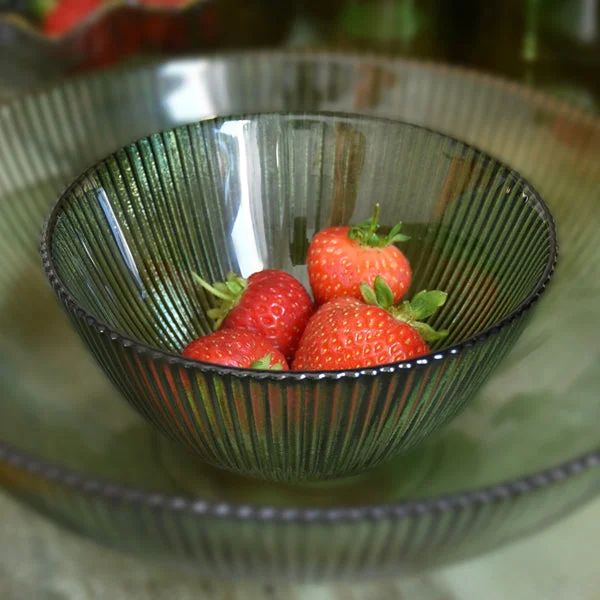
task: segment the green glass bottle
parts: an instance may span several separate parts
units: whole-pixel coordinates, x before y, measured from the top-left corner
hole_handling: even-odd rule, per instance
[[[502,75],[564,97],[589,109],[597,109],[600,96],[600,0],[513,0],[486,2],[479,0],[453,0],[440,9],[446,12],[444,20],[449,60],[474,68]]]
[[[330,20],[329,41],[332,45],[350,50],[360,50],[397,55],[440,59],[444,56],[443,45],[437,33],[440,12],[435,8],[439,3],[434,0],[347,0],[343,1],[324,2],[328,9],[315,10],[317,14]],[[313,6],[317,3],[308,0],[308,4]]]
[[[531,79],[532,84],[543,88],[552,93],[559,95],[588,109],[596,110],[600,109],[600,0],[529,0],[533,33],[530,40],[526,38],[524,48],[524,61],[528,68],[527,74]]]

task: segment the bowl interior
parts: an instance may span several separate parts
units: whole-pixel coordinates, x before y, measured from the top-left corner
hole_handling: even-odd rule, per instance
[[[230,270],[246,276],[264,268],[286,269],[307,284],[305,257],[309,239],[322,227],[359,222],[369,217],[376,202],[381,203],[381,224],[387,228],[402,220],[412,240],[402,245],[414,268],[413,290],[442,289],[450,294],[446,306],[430,321],[433,326],[451,330],[444,347],[472,337],[507,318],[540,290],[554,262],[554,233],[548,211],[529,184],[507,166],[461,142],[417,126],[377,118],[316,114],[265,114],[207,120],[151,136],[124,147],[81,176],[64,194],[51,215],[48,228],[51,259],[56,273],[73,300],[98,321],[139,342],[176,353],[196,337],[211,331],[207,313],[214,301],[192,279],[194,271],[208,281],[222,280]]]

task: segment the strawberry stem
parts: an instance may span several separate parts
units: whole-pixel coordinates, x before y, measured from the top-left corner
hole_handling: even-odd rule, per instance
[[[228,273],[227,278],[225,282],[218,282],[211,285],[200,277],[197,273],[192,273],[193,279],[203,288],[219,299],[216,307],[207,311],[207,315],[213,320],[213,329],[216,330],[221,326],[224,320],[232,309],[238,304],[247,287],[247,280],[234,273]]]
[[[223,300],[229,300],[230,296],[226,293],[220,291],[216,288],[201,278],[195,271],[192,275],[193,279],[198,283],[206,290],[216,297],[217,297]]]
[[[387,235],[382,235],[378,234],[379,226],[380,203],[376,203],[374,207],[373,215],[367,220],[350,228],[348,235],[350,239],[357,241],[364,246],[376,248],[382,248],[395,243],[410,240],[409,236],[400,233],[402,226],[401,222],[395,225]]]
[[[372,217],[365,223],[369,223],[367,234],[369,241],[376,236],[379,226],[379,222],[380,204],[376,203],[374,207],[374,211]]]

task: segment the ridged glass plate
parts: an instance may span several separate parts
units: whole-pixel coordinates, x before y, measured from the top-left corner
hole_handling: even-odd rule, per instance
[[[600,489],[599,417],[600,283],[598,260],[600,123],[593,117],[525,89],[492,78],[439,66],[332,55],[263,54],[172,61],[146,68],[98,74],[0,108],[0,245],[2,252],[0,327],[1,334],[0,481],[15,497],[75,531],[118,549],[191,566],[211,575],[246,577],[342,578],[413,571],[475,555],[537,529],[581,505]],[[142,135],[217,114],[307,109],[352,111],[394,117],[449,133],[477,146],[513,166],[532,182],[549,204],[557,223],[562,258],[553,282],[518,344],[475,401],[454,423],[421,448],[356,479],[316,485],[261,484],[205,467],[159,436],[118,397],[76,338],[44,281],[37,254],[41,223],[62,186],[103,155]]]

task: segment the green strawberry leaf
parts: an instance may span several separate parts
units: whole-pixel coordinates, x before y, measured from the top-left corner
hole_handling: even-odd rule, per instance
[[[400,223],[396,224],[389,233],[387,237],[389,243],[403,242],[410,240],[410,236],[405,235],[400,233],[403,225],[400,221]]]
[[[449,334],[448,330],[437,331],[427,324],[419,321],[415,321],[410,323],[410,324],[419,334],[425,342],[429,344],[440,340],[445,338]]]
[[[433,291],[429,291],[423,290],[416,295],[410,303],[407,303],[413,315],[414,320],[420,321],[433,315],[441,307],[445,304],[447,297],[447,293],[435,290]]]
[[[205,281],[196,273],[192,273],[193,279],[214,296],[223,300],[228,300],[229,296],[229,291],[224,283],[218,282],[212,286]]]
[[[42,19],[55,8],[58,3],[58,0],[32,0],[30,3],[29,10],[35,18]]]
[[[215,321],[219,319],[221,315],[221,309],[219,308],[212,308],[207,311],[207,315],[211,320]]]
[[[427,291],[425,290],[420,292],[414,297],[412,301],[403,301],[400,305],[393,308],[392,312],[397,319],[403,320],[409,323],[417,322],[425,319],[433,315],[439,308],[445,304],[447,297],[447,293],[439,291]]]
[[[441,307],[447,302],[447,293],[435,290],[431,291],[424,290],[415,295],[412,301],[403,301],[399,306],[394,306],[393,294],[389,286],[381,276],[376,276],[373,287],[361,282],[360,287],[363,298],[367,304],[377,306],[387,311],[398,320],[404,321],[415,329],[427,343],[436,342],[448,336],[448,330],[437,331],[421,321],[433,315]]]
[[[257,361],[252,363],[250,368],[254,369],[263,370],[269,370],[278,371],[284,369],[280,363],[276,363],[271,367],[270,364],[272,359],[272,355],[273,354],[269,353]]]
[[[228,273],[227,278],[225,282],[217,282],[212,285],[205,281],[196,273],[192,273],[193,278],[201,287],[209,292],[219,300],[216,307],[208,310],[207,315],[213,322],[213,329],[218,330],[222,323],[229,313],[239,302],[247,287],[247,280],[234,273]]]
[[[361,283],[360,288],[364,301],[369,305],[378,306],[379,304],[375,291],[369,285],[365,283]]]
[[[409,236],[399,233],[402,227],[402,223],[397,223],[387,235],[382,235],[378,234],[380,205],[377,203],[374,208],[373,216],[361,223],[350,228],[348,235],[350,239],[354,240],[365,246],[377,248],[382,248],[394,243],[410,240]]]
[[[374,289],[377,300],[380,307],[387,309],[393,307],[394,303],[394,298],[393,293],[386,281],[382,277],[378,275],[374,281]]]
[[[240,294],[244,292],[246,286],[241,283],[240,282],[235,274],[229,274],[228,277],[233,276],[233,278],[227,280],[225,283],[226,288],[233,294],[236,295]]]

